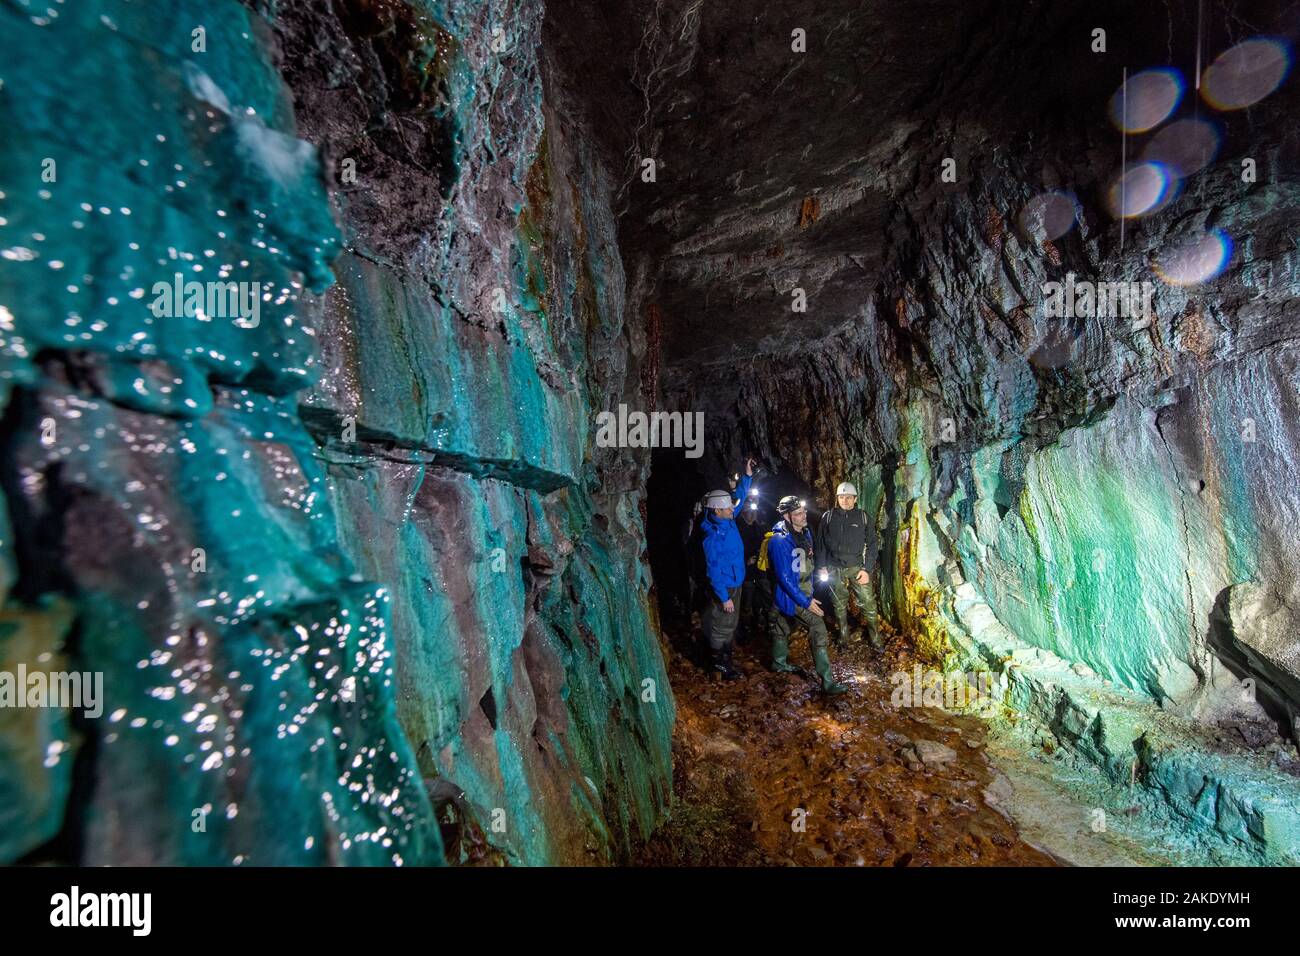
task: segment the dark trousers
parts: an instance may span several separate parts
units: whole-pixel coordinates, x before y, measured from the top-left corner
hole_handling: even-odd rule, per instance
[[[769,630],[768,616],[772,607],[773,599],[770,582],[764,574],[751,567],[748,572],[742,588],[741,627],[745,640],[751,640],[757,637],[765,637]]]
[[[717,595],[710,589],[708,604],[702,619],[702,626],[711,651],[718,651],[732,643],[739,621],[742,602],[742,589],[740,585],[727,590],[735,609],[730,615],[724,610],[723,602],[719,601]]]

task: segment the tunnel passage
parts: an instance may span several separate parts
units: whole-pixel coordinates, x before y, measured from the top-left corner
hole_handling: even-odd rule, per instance
[[[233,865],[690,862],[708,858],[707,820],[728,819],[730,860],[812,863],[1044,862],[1037,845],[1068,861],[1140,860],[1155,847],[1177,862],[1297,863],[1298,559],[1300,440],[1295,298],[1300,166],[1297,5],[1260,0],[1195,3],[793,0],[194,1],[163,17],[126,0],[86,0],[74,17],[0,4],[0,448],[0,671],[56,666],[104,675],[104,720],[62,706],[0,713],[0,862]],[[685,650],[698,642],[687,526],[696,504],[752,456],[764,470],[761,505],[797,493],[821,512],[844,479],[859,487],[882,532],[872,583],[889,633],[884,651],[835,654],[849,698],[827,705],[795,677],[769,673],[760,639],[740,654],[743,678],[718,688]],[[622,409],[704,416],[702,455],[603,433],[600,417]],[[846,826],[792,845],[787,816],[805,806]],[[960,675],[988,688],[958,715],[943,691]],[[1092,834],[1091,809],[1110,815],[1112,840],[1062,835],[1059,823]]]
[[[661,408],[704,412],[709,428],[704,467],[656,451],[649,488],[652,524],[667,507],[670,521],[751,453],[780,474],[801,476],[812,499],[846,479],[881,496],[883,543],[877,586],[892,632],[926,669],[988,677],[998,702],[1047,730],[1029,745],[1107,786],[1138,787],[1144,812],[1174,820],[1170,846],[1215,842],[1217,858],[1294,859],[1286,838],[1260,840],[1228,819],[1244,804],[1281,834],[1297,789],[1294,499],[1275,492],[1296,482],[1294,283],[1282,277],[1296,225],[1300,145],[1286,126],[1299,101],[1288,68],[1297,10],[1248,2],[1200,19],[1194,7],[932,5],[922,44],[905,24],[849,4],[762,11],[742,30],[723,7],[663,6],[647,31],[667,67],[651,81],[661,106],[635,144],[664,163],[657,182],[632,179],[621,243],[662,329]],[[665,565],[651,550],[660,600],[682,585],[682,565]],[[803,28],[810,55],[791,49]],[[1274,157],[1261,179],[1258,156]]]

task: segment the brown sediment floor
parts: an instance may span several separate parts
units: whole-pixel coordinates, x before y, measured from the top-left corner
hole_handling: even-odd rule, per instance
[[[931,708],[893,708],[889,674],[910,670],[912,663],[895,640],[881,655],[864,644],[832,655],[837,678],[851,689],[840,698],[822,699],[814,679],[766,670],[766,646],[739,646],[735,657],[744,679],[718,683],[699,666],[686,637],[668,648],[668,666],[678,710],[674,739],[674,806],[670,821],[645,845],[636,862],[645,865],[780,865],[963,866],[1054,865],[1054,859],[1027,843],[994,804],[1005,805],[1007,782],[985,756],[985,726],[980,720]],[[811,668],[806,639],[795,636],[790,660]]]

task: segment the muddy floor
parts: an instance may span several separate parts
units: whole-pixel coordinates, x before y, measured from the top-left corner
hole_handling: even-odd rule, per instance
[[[890,674],[911,669],[913,663],[896,639],[878,653],[865,644],[832,653],[835,674],[851,690],[841,698],[822,698],[812,677],[768,672],[766,647],[754,642],[737,646],[736,661],[745,678],[721,684],[706,672],[696,649],[699,630],[669,640],[669,672],[679,711],[674,736],[675,803],[671,819],[645,846],[637,861],[644,865],[990,866],[1009,865],[1053,865],[1053,859],[1026,843],[995,805],[1004,804],[1006,780],[986,760],[984,725],[977,719],[930,708],[892,708]],[[794,637],[790,661],[812,670],[806,636]]]

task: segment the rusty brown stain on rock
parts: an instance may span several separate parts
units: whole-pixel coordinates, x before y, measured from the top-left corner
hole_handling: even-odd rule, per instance
[[[1049,239],[1042,239],[1041,246],[1046,257],[1051,264],[1059,267],[1062,263],[1062,258],[1059,250],[1055,244]]]
[[[986,208],[982,231],[985,242],[997,255],[1001,253],[1005,228],[1005,222],[1002,215],[991,205]]]
[[[800,229],[805,229],[817,222],[821,214],[821,203],[819,198],[815,196],[803,198],[798,215],[798,224]]]
[[[1215,337],[1209,328],[1197,304],[1189,303],[1181,316],[1176,320],[1175,331],[1179,347],[1184,351],[1194,354],[1201,360],[1211,357],[1215,343]]]
[[[1033,341],[1035,334],[1035,327],[1032,315],[1026,304],[1022,303],[1014,308],[1009,314],[1020,349],[1024,349]]]

